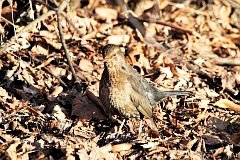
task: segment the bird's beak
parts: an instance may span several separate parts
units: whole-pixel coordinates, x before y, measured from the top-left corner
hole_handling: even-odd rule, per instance
[[[103,61],[104,63],[108,61],[109,61],[110,58],[105,57]]]

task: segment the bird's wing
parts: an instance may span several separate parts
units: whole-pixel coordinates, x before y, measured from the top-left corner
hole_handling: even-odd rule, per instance
[[[149,118],[152,118],[152,108],[146,92],[144,91],[146,90],[140,81],[142,81],[138,78],[134,78],[135,75],[129,75],[128,78],[129,83],[130,83],[133,90],[133,91],[130,95],[132,101],[134,105],[135,107],[136,105],[137,110],[143,114],[145,116]]]
[[[152,118],[152,108],[150,104],[146,98],[147,97],[142,97],[142,95],[135,92],[136,93],[132,92],[134,93],[131,93],[130,97],[133,104],[141,114],[142,114],[148,118]]]
[[[155,105],[156,104],[155,99],[155,97],[158,93],[159,92],[157,88],[156,88],[152,85],[142,76],[136,71],[133,68],[133,75],[129,75],[128,80],[131,85],[133,89],[134,90],[138,93],[142,93],[144,97],[148,98],[149,101],[151,105]]]
[[[142,76],[140,74],[139,75],[137,71],[133,70],[133,75],[130,75],[128,78],[128,80],[132,87],[136,92],[140,92],[144,94],[148,99],[151,105],[152,106],[156,105],[158,102],[167,97],[173,96],[176,95],[189,95],[193,93],[189,91],[176,91],[178,90],[170,91],[161,91],[155,87]]]

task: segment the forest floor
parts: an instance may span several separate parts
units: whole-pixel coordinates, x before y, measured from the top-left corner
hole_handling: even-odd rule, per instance
[[[0,2],[0,102],[0,159],[104,159],[108,160],[121,159],[240,159],[240,44],[240,0],[160,0],[121,0],[109,1],[105,0],[59,1],[44,1],[40,0],[18,1],[5,1]],[[104,112],[98,97],[99,83],[103,69],[102,47],[109,43],[120,45],[125,54],[128,61],[140,74],[153,83],[161,90],[185,90],[193,92],[192,95],[170,97],[160,102],[154,111],[154,120],[159,130],[159,136],[153,136],[144,119],[142,137],[138,136],[139,121],[134,119],[126,119],[125,123],[117,117],[113,120],[109,120]],[[76,73],[71,72],[71,65]],[[71,63],[67,59],[68,54]]]

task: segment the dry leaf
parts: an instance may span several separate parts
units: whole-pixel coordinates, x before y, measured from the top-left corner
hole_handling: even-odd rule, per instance
[[[10,147],[6,150],[7,156],[8,157],[13,160],[17,160],[17,148],[20,143],[21,145],[21,142],[19,141],[17,141],[15,142],[9,146]]]
[[[128,143],[124,143],[120,144],[114,145],[112,147],[112,152],[118,152],[123,151],[130,150],[132,146],[132,144]]]
[[[62,46],[62,43],[58,42],[58,40],[52,39],[46,38],[48,37],[43,37],[44,40],[45,38],[46,43],[53,47],[54,48],[58,50],[60,50]]]
[[[139,1],[137,6],[136,4],[136,7],[134,11],[134,12],[138,17],[142,15],[144,11],[149,9],[153,7],[154,3],[154,1],[146,0],[142,0],[144,1]]]
[[[194,144],[195,145],[198,141],[197,137],[196,139],[195,137],[194,139],[190,141],[186,144],[186,148],[189,150],[191,150]]]
[[[221,99],[213,104],[216,106],[218,106],[218,107],[232,110],[236,112],[240,112],[240,105],[236,104],[233,102],[227,99]]]
[[[44,37],[47,37],[49,39],[57,39],[58,37],[56,33],[55,32],[51,32],[47,30],[42,30],[39,32],[39,36],[40,35]]]
[[[116,155],[110,152],[112,147],[111,144],[108,144],[108,145],[101,147],[97,147],[91,150],[91,152],[89,156],[90,156],[90,159],[97,159],[95,160],[100,159],[109,160],[113,160],[117,159]]]
[[[31,50],[31,51],[41,55],[41,54],[44,55],[48,55],[49,51],[46,45],[47,44],[39,43],[35,45],[34,45]]]
[[[161,73],[165,73],[166,74],[166,78],[172,78],[173,77],[173,73],[171,71],[169,67],[162,67],[160,68],[161,72]]]
[[[218,155],[223,153],[224,149],[224,147],[221,147],[217,149],[216,150],[212,156],[214,157],[212,158],[217,158]]]
[[[55,105],[52,112],[52,115],[57,118],[57,119],[61,121],[62,119],[64,121],[66,118],[66,116],[63,112],[60,106],[59,105]]]
[[[206,119],[207,115],[206,113],[207,109],[206,107],[205,110],[203,112],[199,114],[195,120],[195,123],[197,123],[201,121],[202,120]]]
[[[54,90],[49,96],[50,99],[57,97],[61,92],[62,94],[63,88],[62,86],[58,86],[54,88]]]
[[[102,112],[87,96],[82,96],[84,95],[78,94],[72,101],[72,111],[71,115],[73,116],[74,115],[79,117],[79,119],[83,119],[90,120],[93,118],[104,119],[105,117]]]
[[[106,19],[107,21],[114,20],[117,18],[117,11],[113,9],[109,8],[101,7],[97,7],[95,10],[96,14],[103,19]]]
[[[222,143],[223,141],[224,140],[220,139],[220,137],[216,135],[207,134],[203,134],[205,135],[202,135],[202,138],[206,141],[204,142],[208,145],[218,145]]]
[[[79,68],[84,71],[90,72],[90,74],[93,70],[93,65],[90,61],[85,59],[81,59],[79,64]]]
[[[129,35],[110,35],[112,36],[108,36],[107,39],[109,44],[113,44],[118,45],[125,44],[129,43],[130,37]]]

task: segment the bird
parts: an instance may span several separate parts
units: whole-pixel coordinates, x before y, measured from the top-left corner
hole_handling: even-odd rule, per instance
[[[114,115],[119,115],[128,118],[140,118],[144,116],[149,119],[155,128],[157,128],[153,119],[153,108],[162,100],[167,97],[178,95],[188,95],[192,93],[189,91],[162,91],[157,88],[150,83],[141,75],[128,63],[120,46],[112,44],[108,44],[102,48],[102,52],[104,64],[104,69],[101,78],[99,86],[99,98],[103,105],[103,109],[107,115],[111,116]]]

